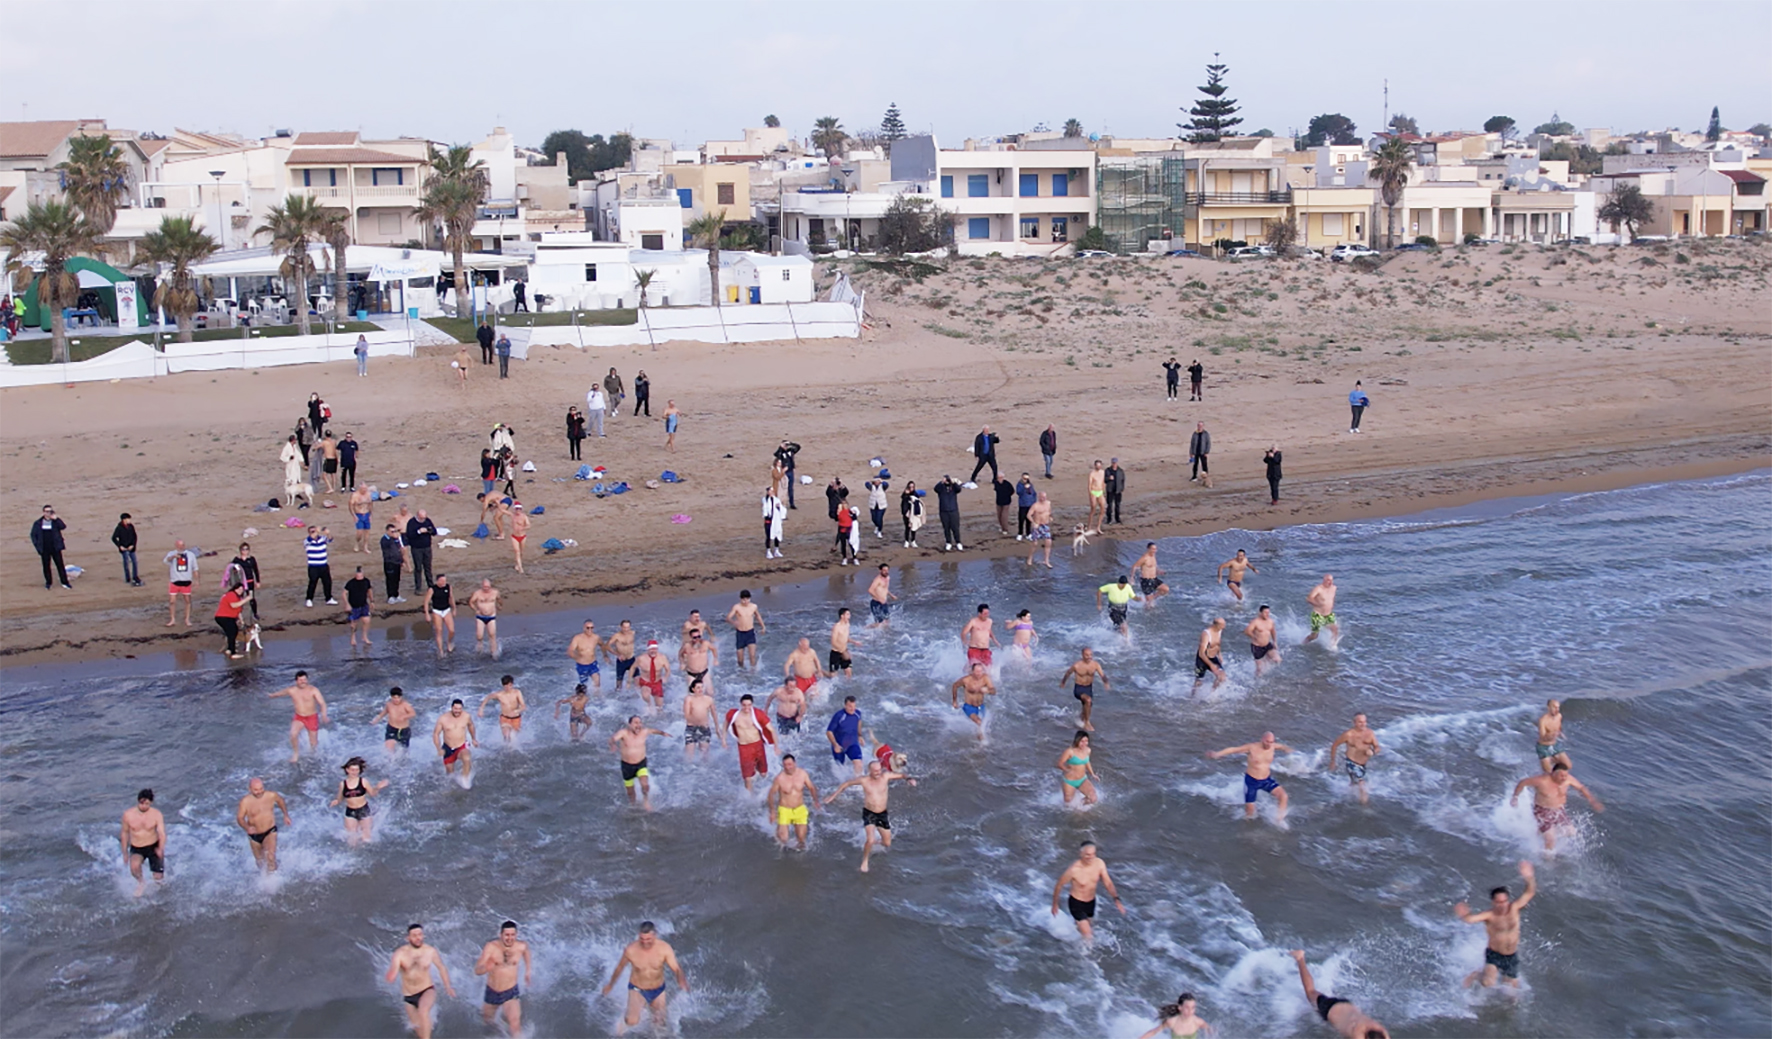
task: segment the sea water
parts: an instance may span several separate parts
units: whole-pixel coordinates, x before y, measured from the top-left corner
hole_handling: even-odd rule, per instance
[[[1184,989],[1225,1036],[1328,1034],[1302,997],[1287,948],[1307,949],[1319,989],[1354,1000],[1400,1035],[1765,1035],[1772,1031],[1772,901],[1768,689],[1772,682],[1772,478],[1757,475],[1486,506],[1426,517],[1163,540],[1159,559],[1174,594],[1133,613],[1124,639],[1094,609],[1094,589],[1132,562],[1143,543],[1057,548],[1053,572],[1015,559],[919,562],[895,575],[903,606],[886,630],[865,630],[867,566],[794,588],[755,588],[767,619],[761,675],[734,673],[724,626],[714,676],[721,710],[772,688],[798,635],[820,652],[836,606],[856,609],[855,677],[823,684],[804,735],[786,737],[823,793],[842,778],[823,749],[823,720],[853,693],[872,731],[908,755],[919,786],[893,788],[894,845],[860,875],[859,791],[814,816],[806,853],[778,850],[760,796],[742,789],[731,750],[685,764],[678,678],[651,749],[653,813],[629,807],[607,739],[640,700],[614,694],[607,666],[589,738],[574,745],[552,711],[575,681],[563,645],[587,615],[607,634],[624,616],[674,654],[679,623],[693,605],[717,621],[729,596],[509,619],[501,659],[477,652],[465,623],[454,656],[438,661],[425,626],[377,628],[378,646],[354,657],[341,639],[274,643],[258,668],[227,667],[215,653],[7,672],[0,701],[0,935],[8,1035],[401,1035],[403,1008],[381,976],[408,923],[421,922],[451,969],[458,996],[440,1001],[439,1034],[480,1034],[474,956],[508,916],[536,955],[522,1006],[531,1034],[605,1034],[623,1005],[598,993],[640,920],[653,919],[685,965],[693,992],[671,996],[670,1026],[685,1035],[956,1036],[1138,1035]],[[1532,720],[1559,697],[1575,772],[1607,806],[1599,816],[1572,797],[1577,833],[1546,855],[1512,784],[1537,772]],[[1519,860],[1536,862],[1539,896],[1523,913],[1520,990],[1470,993],[1459,981],[1482,964],[1483,930],[1454,919],[1452,906],[1503,884],[1520,893]],[[999,650],[985,742],[948,701],[964,663],[958,629],[983,601],[1001,622],[1029,608],[1040,637],[1031,661]],[[519,741],[505,746],[488,711],[471,790],[443,779],[428,733],[453,696],[475,709],[508,671],[532,704]],[[1057,679],[1081,645],[1093,646],[1113,682],[1095,704],[1099,805],[1064,807],[1054,764],[1075,729],[1076,703]],[[1085,838],[1097,841],[1128,910],[1122,918],[1103,901],[1093,949],[1051,908],[1053,883]],[[140,786],[154,787],[169,825],[168,883],[137,900],[119,854],[119,818]],[[1275,762],[1292,811],[1243,819],[1239,762],[1204,757],[1269,730],[1295,750]],[[258,876],[232,814],[252,775],[290,799],[277,875]],[[267,699],[302,666],[332,705],[319,756],[287,765],[288,701]],[[391,787],[377,799],[373,843],[348,846],[333,798],[343,760],[359,753]],[[1325,752],[1356,711],[1367,713],[1382,745],[1362,807]],[[393,683],[421,710],[410,755],[390,759],[371,720]],[[1305,594],[1326,572],[1336,575],[1342,641],[1307,645]],[[1192,694],[1194,643],[1211,617],[1225,616],[1226,685]],[[1284,663],[1258,679],[1240,631],[1262,601],[1278,616]],[[1257,567],[1237,603],[1212,573],[1240,547]]]

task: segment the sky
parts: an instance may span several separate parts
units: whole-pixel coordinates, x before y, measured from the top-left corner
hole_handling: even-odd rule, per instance
[[[820,116],[835,115],[850,132],[876,127],[888,104],[896,101],[911,132],[934,132],[944,146],[1080,119],[1087,132],[1130,137],[1172,136],[1216,52],[1249,132],[1265,127],[1285,136],[1325,111],[1346,114],[1367,134],[1381,128],[1388,79],[1390,112],[1414,116],[1422,130],[1477,129],[1492,114],[1510,115],[1526,130],[1558,113],[1579,128],[1702,130],[1714,105],[1729,129],[1772,120],[1772,65],[1762,54],[1772,34],[1772,2],[1312,2],[1130,3],[1096,0],[1062,2],[672,2],[630,3],[275,0],[220,2],[80,2],[79,20],[104,30],[106,52],[127,43],[133,59],[69,62],[65,48],[29,41],[37,29],[14,25],[0,119],[105,118],[113,126],[166,133],[177,127],[264,136],[278,130],[359,130],[368,138],[406,136],[468,144],[500,124],[529,146],[557,128],[673,139],[680,148],[736,137],[771,113],[802,138]]]

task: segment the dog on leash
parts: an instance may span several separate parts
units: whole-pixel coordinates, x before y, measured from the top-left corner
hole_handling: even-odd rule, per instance
[[[1079,524],[1074,528],[1072,542],[1073,556],[1080,556],[1083,550],[1089,543],[1090,539],[1093,535],[1083,524]]]
[[[293,506],[297,497],[303,498],[305,507],[311,507],[313,503],[313,484],[306,482],[294,482],[285,484],[284,492],[286,500],[286,506]]]
[[[261,625],[255,622],[248,630],[243,649],[249,651],[255,648],[262,652],[263,648],[261,634]]]

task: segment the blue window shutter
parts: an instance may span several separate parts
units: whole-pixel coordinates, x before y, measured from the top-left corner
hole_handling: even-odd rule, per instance
[[[941,197],[948,198],[954,197],[953,192],[954,188],[952,175],[943,175],[940,179],[940,189]]]
[[[968,179],[968,197],[989,197],[989,177],[985,174],[969,174]]]
[[[403,185],[404,181],[404,168],[398,168],[395,170],[396,174],[396,185]]]
[[[689,209],[693,208],[693,188],[679,188],[677,191],[680,207],[685,209]]]
[[[328,169],[329,179],[329,186],[333,187],[337,187],[337,169]]]
[[[304,169],[302,172],[303,187],[311,186],[311,171]]]
[[[1038,197],[1039,192],[1038,175],[1034,173],[1022,173],[1019,178],[1019,196],[1024,197]]]
[[[968,239],[989,239],[991,235],[989,217],[974,217],[968,219]]]
[[[1055,197],[1066,197],[1068,194],[1068,174],[1052,174],[1052,195]]]

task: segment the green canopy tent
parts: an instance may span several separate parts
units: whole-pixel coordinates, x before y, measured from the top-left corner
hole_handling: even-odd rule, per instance
[[[115,283],[134,280],[115,268],[101,261],[85,257],[73,257],[66,262],[66,270],[77,277],[81,290],[95,290],[99,300],[97,308],[105,321],[116,323],[116,300]],[[37,285],[34,281],[23,297],[25,305],[24,325],[37,327],[44,331],[51,331],[51,314],[47,309],[38,306]],[[145,293],[138,293],[136,302],[138,327],[146,328],[149,324],[149,308]]]

